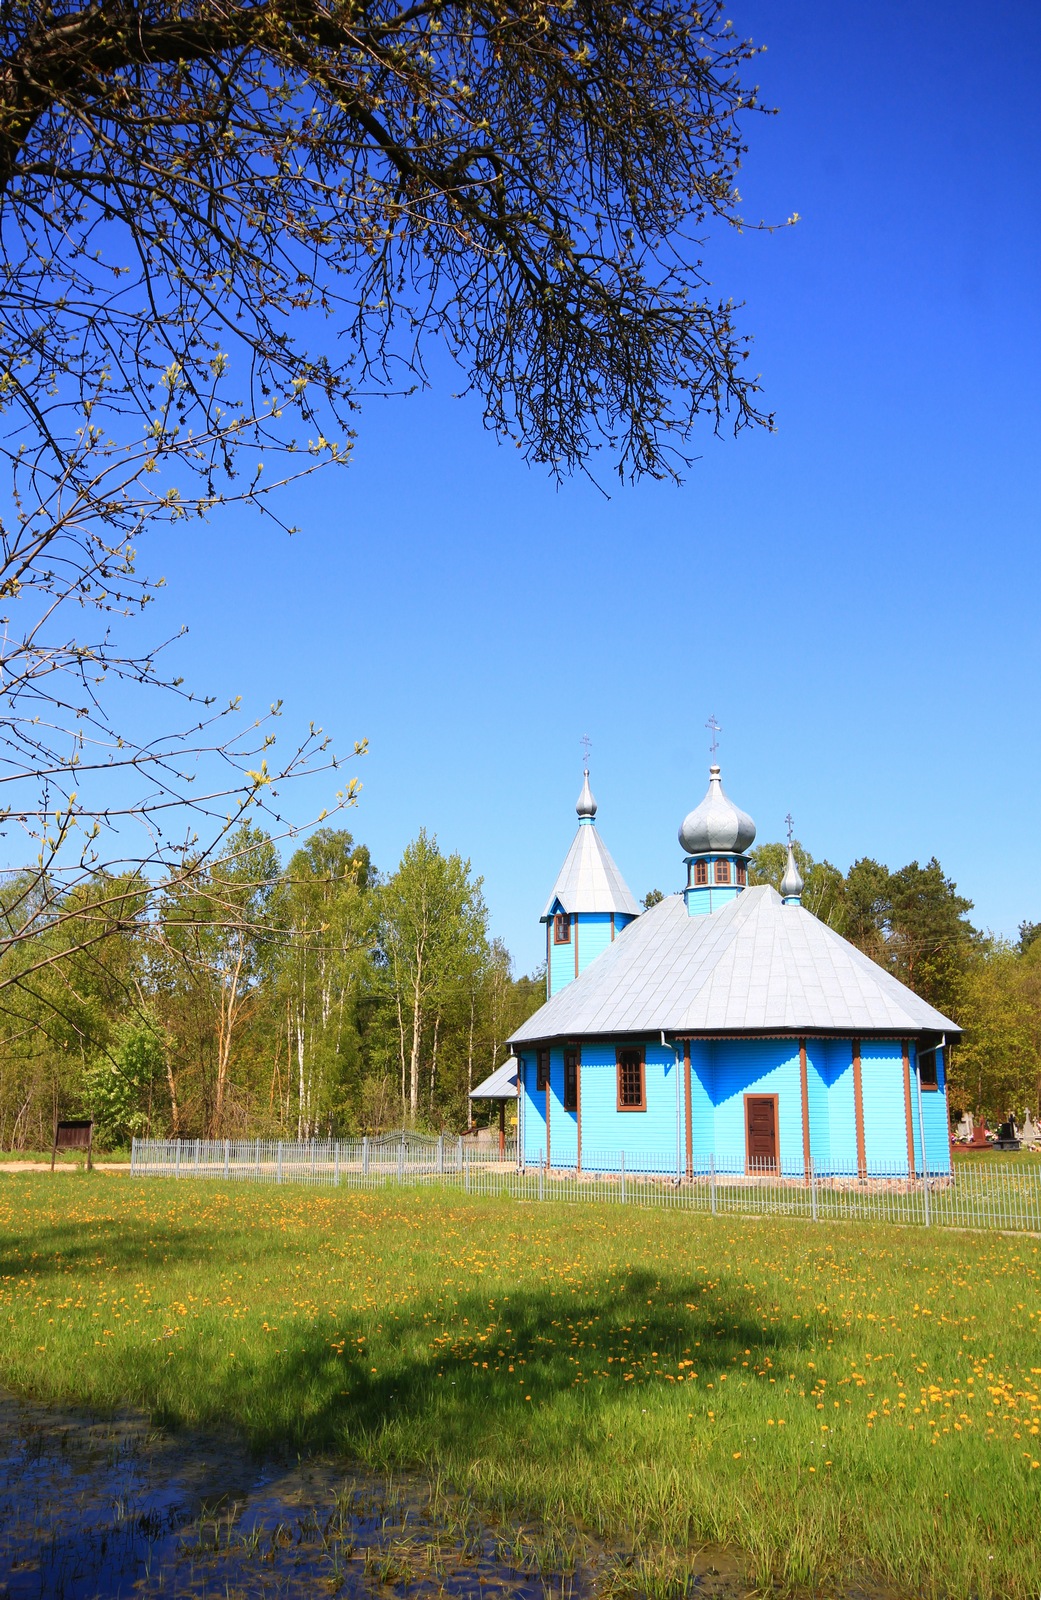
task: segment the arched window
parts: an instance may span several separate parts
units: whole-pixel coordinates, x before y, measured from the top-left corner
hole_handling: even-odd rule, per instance
[[[554,917],[554,944],[566,944],[571,942],[571,925],[570,916],[566,913],[557,913]]]
[[[717,860],[715,864],[715,883],[718,885],[727,885],[731,883],[730,863],[726,860]]]
[[[698,860],[694,866],[694,883],[698,886],[703,886],[708,884],[708,865],[704,860]]]
[[[745,886],[747,882],[747,871],[746,867],[743,863],[739,863],[736,868],[736,881],[739,886]]]

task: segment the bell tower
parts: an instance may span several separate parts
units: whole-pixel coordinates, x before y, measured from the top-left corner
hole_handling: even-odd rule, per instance
[[[640,912],[636,902],[600,836],[596,826],[597,804],[589,785],[589,769],[584,770],[582,789],[576,806],[578,828],[541,919],[546,927],[547,951],[547,999],[551,997],[584,971]]]

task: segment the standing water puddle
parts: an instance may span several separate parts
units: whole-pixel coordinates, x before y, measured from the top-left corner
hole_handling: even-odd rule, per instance
[[[301,1600],[316,1596],[408,1596],[412,1600],[590,1600],[598,1592],[620,1593],[618,1557],[605,1561],[586,1542],[567,1549],[540,1530],[506,1531],[488,1526],[468,1507],[415,1478],[348,1472],[327,1460],[259,1461],[237,1446],[199,1436],[164,1433],[135,1412],[102,1419],[39,1405],[0,1392],[0,1597],[4,1600],[115,1600],[118,1596]],[[699,1597],[735,1597],[747,1593],[733,1566],[706,1554],[692,1563],[678,1589]]]

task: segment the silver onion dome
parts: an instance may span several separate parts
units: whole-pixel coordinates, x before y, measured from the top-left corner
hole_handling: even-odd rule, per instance
[[[804,882],[797,865],[791,844],[789,842],[786,871],[781,881],[779,892],[783,899],[797,899],[801,896],[804,886]]]
[[[713,852],[742,853],[750,847],[756,835],[756,828],[752,818],[733,804],[723,791],[720,776],[720,767],[714,764],[710,768],[710,782],[708,791],[700,804],[686,816],[679,830],[679,842],[686,853],[691,855]]]
[[[581,818],[596,818],[597,804],[590,788],[588,768],[584,773],[583,787],[576,806],[577,815]]]

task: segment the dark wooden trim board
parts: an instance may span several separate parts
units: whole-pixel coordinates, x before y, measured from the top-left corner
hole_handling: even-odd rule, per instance
[[[801,1101],[804,1174],[809,1178],[811,1159],[811,1147],[808,1093],[807,1051],[805,1038],[799,1038],[799,1049]]]
[[[580,1048],[576,1047],[575,1051],[576,1059],[576,1145],[577,1151],[576,1160],[577,1170],[581,1172],[582,1156],[582,1096],[581,1092],[582,1080],[582,1061]]]
[[[684,1077],[685,1099],[685,1135],[686,1167],[688,1180],[693,1178],[692,1133],[691,1055],[690,1050],[690,1041],[686,1040],[684,1044]]]
[[[610,936],[611,942],[614,942],[616,933],[615,916],[615,912],[610,912]]]
[[[916,1167],[914,1140],[909,1051],[909,1040],[901,1040],[906,1133],[908,1158],[908,1171],[911,1176],[915,1175]]]
[[[862,1085],[861,1048],[860,1039],[853,1039],[852,1044],[852,1059],[858,1174],[861,1178],[865,1178],[867,1174]]]
[[[574,955],[574,977],[579,977],[579,918],[577,912],[574,916],[573,931]]]

